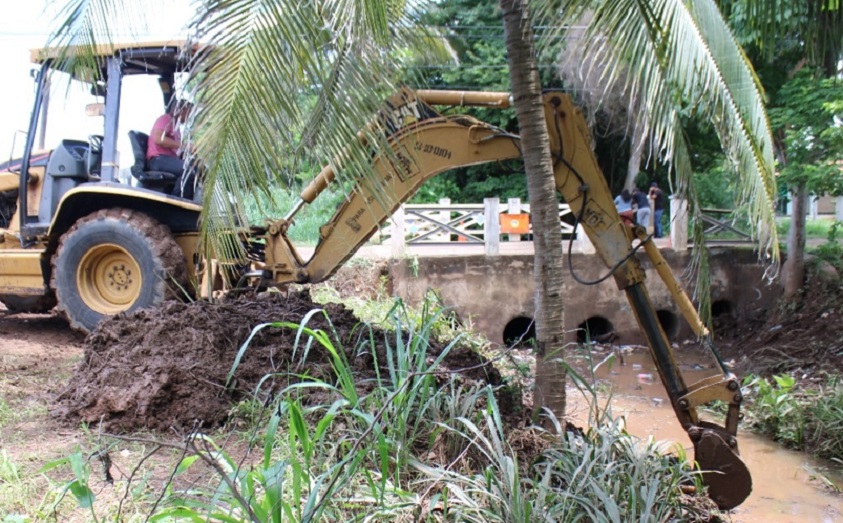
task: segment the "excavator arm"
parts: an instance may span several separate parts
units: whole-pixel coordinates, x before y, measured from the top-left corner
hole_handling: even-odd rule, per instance
[[[694,307],[645,230],[622,219],[614,205],[612,195],[591,148],[591,134],[582,115],[567,95],[559,92],[544,93],[545,117],[550,137],[556,186],[594,245],[597,253],[611,272],[620,290],[624,291],[647,343],[676,415],[694,445],[696,459],[711,498],[724,510],[741,504],[751,492],[752,482],[748,469],[739,457],[736,437],[741,397],[739,382],[722,361]],[[266,263],[263,271],[275,284],[317,282],[327,279],[374,234],[380,225],[428,179],[449,169],[521,157],[519,137],[465,115],[442,116],[433,106],[476,106],[505,108],[509,105],[509,93],[437,91],[412,91],[405,88],[390,98],[369,129],[382,129],[389,145],[387,151],[372,154],[372,175],[359,180],[328,223],[320,229],[320,239],[310,260],[303,261],[285,233],[303,204],[312,202],[334,179],[334,168],[327,166],[301,194],[300,202],[286,217],[271,224],[266,237]],[[686,384],[645,286],[645,273],[635,252],[642,249],[655,267],[689,324],[713,353],[721,372],[690,385]],[[723,426],[699,419],[698,408],[718,400],[729,406]]]

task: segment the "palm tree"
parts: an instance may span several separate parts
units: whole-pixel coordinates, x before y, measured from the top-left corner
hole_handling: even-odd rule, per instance
[[[309,154],[324,160],[344,156],[340,182],[366,175],[368,154],[362,149],[347,148],[393,86],[396,71],[409,60],[428,59],[437,49],[435,35],[414,23],[420,4],[374,0],[295,2],[288,0],[199,0],[191,27],[198,39],[215,44],[196,59],[191,89],[203,107],[193,123],[193,138],[198,154],[207,162],[206,195],[208,205],[217,186],[238,196],[250,192],[271,193],[274,182],[290,183],[295,158]],[[587,33],[592,50],[604,56],[607,86],[617,79],[622,64],[628,65],[627,85],[648,115],[645,132],[659,157],[672,166],[680,192],[691,192],[689,152],[679,116],[690,112],[713,121],[742,181],[744,195],[764,245],[775,251],[772,205],[774,190],[771,141],[760,90],[749,66],[712,0],[689,2],[669,0],[538,1],[531,5],[521,0],[499,0],[503,11],[513,96],[521,132],[536,241],[536,305],[537,341],[544,358],[561,356],[563,298],[560,292],[563,271],[555,192],[535,63],[531,25],[535,18],[560,27],[565,20],[580,20],[586,8],[593,12]],[[68,0],[53,43],[85,49],[111,37],[109,21],[121,16],[122,3],[109,0]],[[537,398],[562,417],[565,405],[563,366],[557,365],[539,377]],[[207,219],[207,239],[221,238],[214,232],[231,224]]]
[[[566,379],[565,367],[561,363],[564,344],[563,314],[564,298],[561,292],[564,272],[562,240],[549,138],[544,113],[544,105],[533,43],[533,36],[529,6],[525,0],[500,0],[509,65],[511,89],[520,132],[534,237],[535,320],[537,353],[535,406],[537,410],[545,406],[559,418],[564,417],[566,405],[565,385]]]
[[[557,5],[538,2],[545,25],[552,14],[563,20],[591,20],[585,32],[585,53],[605,72],[606,92],[622,77],[631,100],[639,100],[647,118],[637,120],[636,134],[647,135],[663,160],[672,165],[680,194],[690,194],[693,203],[689,149],[681,124],[681,114],[694,110],[712,121],[743,182],[744,198],[750,205],[750,216],[756,221],[762,246],[777,256],[773,210],[774,185],[772,144],[761,91],[754,73],[714,3],[706,0],[686,4],[680,1],[606,1],[564,1]],[[542,209],[534,219],[538,357],[543,358],[561,351],[561,322],[562,298],[556,290],[565,270],[559,264],[557,227],[544,219],[551,203],[539,198],[553,191],[552,167],[541,110],[541,94],[537,79],[528,4],[517,0],[501,0],[513,96],[521,132],[531,206]],[[537,398],[556,413],[564,413],[565,397],[556,393],[564,388],[564,366],[537,365]]]

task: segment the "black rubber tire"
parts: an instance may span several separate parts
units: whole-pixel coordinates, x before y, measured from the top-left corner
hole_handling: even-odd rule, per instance
[[[90,332],[106,317],[121,312],[154,307],[167,299],[181,296],[188,285],[185,257],[168,227],[140,212],[121,208],[113,208],[98,211],[78,220],[62,237],[52,261],[51,285],[57,296],[57,308],[68,320],[72,328],[84,332]],[[116,280],[118,290],[122,284],[133,289],[117,301],[106,286],[113,286]],[[127,261],[129,266],[138,268],[139,277],[120,264],[120,260]],[[120,272],[121,280],[115,279],[116,272]]]
[[[56,297],[52,294],[36,296],[0,295],[0,300],[10,312],[21,313],[45,313],[50,311],[56,304]]]

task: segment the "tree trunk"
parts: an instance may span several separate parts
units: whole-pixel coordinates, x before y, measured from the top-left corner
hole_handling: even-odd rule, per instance
[[[533,45],[533,38],[528,4],[521,0],[499,0],[503,17],[512,92],[519,127],[527,181],[534,241],[535,320],[537,349],[535,406],[537,415],[542,407],[548,408],[560,419],[564,417],[566,404],[565,386],[566,372],[563,362],[564,334],[562,284],[564,269],[562,240],[557,196],[539,77]]]
[[[633,126],[630,139],[630,157],[628,163],[627,174],[624,185],[624,188],[632,192],[635,184],[635,179],[640,171],[641,161],[643,154],[645,137],[642,123],[637,116],[633,116]]]
[[[804,260],[806,237],[806,218],[808,202],[808,191],[805,183],[801,183],[796,187],[793,198],[791,222],[787,240],[787,255],[782,270],[785,298],[792,298],[803,286],[805,273]]]

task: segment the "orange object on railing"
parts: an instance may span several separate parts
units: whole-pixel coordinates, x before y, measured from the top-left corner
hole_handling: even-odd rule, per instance
[[[500,216],[500,232],[503,234],[529,234],[530,223],[528,214],[516,214],[502,213]]]

